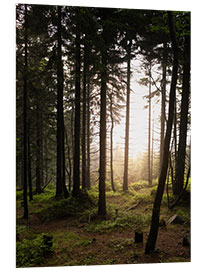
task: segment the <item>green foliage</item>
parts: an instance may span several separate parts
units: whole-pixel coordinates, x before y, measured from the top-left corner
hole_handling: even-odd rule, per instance
[[[90,224],[86,226],[86,230],[91,232],[100,233],[109,233],[119,228],[140,228],[149,224],[151,220],[151,214],[144,214],[140,215],[132,214],[123,214],[122,217],[119,217],[113,220],[106,220],[99,222]]]
[[[16,201],[22,201],[23,199],[23,192],[21,189],[20,191],[16,191]]]
[[[45,256],[53,251],[52,248],[45,245],[44,242],[43,238],[45,234],[41,234],[36,237],[36,238],[31,240],[29,239],[23,239],[21,242],[17,241],[16,244],[16,266],[19,267],[29,267],[39,265],[44,261]]]
[[[48,206],[46,206],[43,208],[38,210],[37,213],[40,219],[44,221],[47,220],[45,221],[61,218],[74,216],[79,215],[85,210],[87,209],[91,209],[95,204],[94,203],[94,198],[89,195],[86,193],[81,192],[79,196],[78,197],[74,197],[70,196],[69,198],[65,199],[61,199],[59,200],[53,199]]]

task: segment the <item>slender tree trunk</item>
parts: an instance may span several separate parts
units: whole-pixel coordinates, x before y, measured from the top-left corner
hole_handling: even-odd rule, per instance
[[[100,97],[101,95],[100,116],[100,149],[99,170],[99,195],[98,210],[98,214],[101,216],[106,216],[106,194],[105,190],[106,170],[106,98],[107,78],[107,61],[106,56],[107,52],[105,48],[104,48],[102,52],[102,62],[101,83],[101,90]]]
[[[159,178],[158,188],[157,189],[153,207],[152,216],[151,226],[146,245],[145,249],[145,253],[148,254],[153,251],[154,251],[156,243],[158,233],[159,223],[160,209],[166,178],[168,166],[169,150],[173,120],[174,109],[175,95],[177,79],[178,67],[178,44],[177,44],[175,31],[173,19],[173,13],[169,11],[168,13],[169,25],[172,43],[173,49],[173,63],[172,80],[170,90],[169,105],[169,109],[167,126],[166,133],[164,141],[164,149],[162,166]]]
[[[67,151],[68,157],[67,155],[68,159],[68,169],[69,167],[67,174],[68,172],[69,181],[68,183],[70,184],[68,186],[70,187],[68,188],[70,192],[71,188],[71,184],[72,170],[72,164],[71,160],[70,147],[68,137],[66,130],[65,128],[65,135],[66,141]]]
[[[25,30],[24,35],[25,48],[24,67],[24,97],[23,114],[24,112],[23,119],[24,134],[23,143],[23,152],[24,170],[23,172],[24,176],[24,180],[23,184],[24,186],[23,193],[24,213],[23,218],[27,219],[28,217],[28,211],[27,192],[27,70],[28,66],[27,57],[27,45],[28,41],[27,32],[27,5],[25,5],[25,22],[24,26]]]
[[[149,116],[148,125],[148,184],[150,185],[152,184],[151,171],[151,62],[149,65],[149,113],[148,118]]]
[[[113,114],[113,110],[112,105],[113,107],[112,93],[110,96],[110,110],[111,124],[110,139],[110,165],[111,179],[111,183],[112,189],[115,193],[115,190],[116,192],[114,184],[113,169],[113,135],[114,123]]]
[[[43,116],[42,107],[40,103],[40,126],[39,124],[40,132],[40,172],[41,186],[44,186],[44,165],[43,150]]]
[[[75,77],[76,75],[75,84],[75,92],[76,90],[75,97],[75,116],[74,131],[75,129],[74,136],[74,153],[73,182],[73,195],[77,195],[79,193],[80,187],[80,68],[81,64],[80,47],[80,35],[79,26],[77,23],[76,30],[76,41],[75,39],[76,47],[76,56],[75,54],[76,60],[76,64]]]
[[[151,156],[151,179],[153,179],[153,169],[154,155],[154,119],[153,117],[152,131],[152,141]]]
[[[87,173],[86,171],[87,175],[87,189],[90,189],[91,185],[90,178],[90,78],[88,78],[87,89]]]
[[[62,123],[63,121],[62,125],[63,129],[62,130],[62,159],[63,157],[62,162],[62,173],[63,171],[62,180],[62,186],[63,190],[64,198],[67,198],[69,195],[66,185],[66,181],[65,166],[66,166],[65,161],[65,140],[64,136],[65,132],[64,119],[64,112],[62,118],[63,118]]]
[[[45,150],[44,148],[45,152],[45,161],[44,165],[45,169],[44,167],[45,171],[45,183],[48,183],[48,139],[46,134],[45,139],[45,144],[44,142]]]
[[[30,142],[30,118],[28,121],[28,135],[27,139],[28,147],[28,177],[29,193],[29,201],[32,201],[33,200],[32,185],[32,181],[31,166],[31,157]]]
[[[41,136],[40,117],[40,109],[38,97],[37,98],[36,118],[36,152],[36,193],[39,194],[41,193],[41,159],[41,138],[40,140]]]
[[[160,143],[160,171],[161,171],[163,156],[164,137],[165,131],[165,118],[166,120],[165,110],[166,104],[165,106],[166,98],[166,60],[167,62],[166,58],[167,56],[165,52],[166,50],[166,45],[164,42],[164,51],[163,55],[162,70],[162,79],[161,96],[161,126]]]
[[[87,116],[86,110],[87,112],[86,105],[86,85],[87,67],[87,49],[85,44],[84,53],[84,61],[83,80],[83,101],[82,120],[82,188],[85,189],[87,188],[87,172],[86,155],[86,114]]]
[[[183,189],[184,183],[185,160],[186,150],[187,133],[188,115],[189,102],[190,88],[190,36],[186,36],[185,38],[184,53],[183,76],[183,82],[182,93],[181,108],[180,125],[180,129],[179,140],[177,157],[176,170],[175,182],[174,189],[174,195],[179,195]]]
[[[131,51],[131,46],[132,42],[130,39],[127,50],[128,57],[127,64],[127,88],[126,107],[126,117],[125,136],[125,149],[124,164],[124,168],[123,187],[123,191],[127,191],[128,189],[128,167],[129,149],[129,129],[130,111],[130,84],[131,66],[131,55],[130,57]]]
[[[60,197],[63,193],[65,198],[68,196],[68,192],[65,183],[65,157],[64,136],[64,123],[63,102],[63,71],[62,52],[62,48],[61,27],[61,8],[62,7],[58,6],[58,16],[57,35],[57,39],[58,43],[57,50],[57,172],[56,193],[56,197]]]

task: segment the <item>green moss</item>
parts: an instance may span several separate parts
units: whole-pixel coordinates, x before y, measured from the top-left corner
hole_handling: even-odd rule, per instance
[[[81,213],[87,209],[90,209],[95,206],[94,199],[86,193],[81,192],[81,194],[77,197],[70,197],[66,199],[62,199],[58,200],[54,199],[47,205],[41,209],[37,210],[37,214],[41,220],[45,221],[61,218],[80,215]]]
[[[16,266],[19,267],[27,267],[36,266],[42,264],[44,260],[45,256],[53,251],[54,250],[50,247],[45,246],[43,238],[45,234],[40,234],[35,238],[31,240],[29,239],[23,239],[21,242],[17,241],[16,244]]]
[[[127,214],[117,218],[113,220],[106,220],[98,222],[95,222],[86,226],[86,230],[91,232],[100,233],[109,233],[119,228],[139,228],[144,227],[149,225],[151,218],[151,214],[147,213],[149,214],[135,215],[137,214]]]

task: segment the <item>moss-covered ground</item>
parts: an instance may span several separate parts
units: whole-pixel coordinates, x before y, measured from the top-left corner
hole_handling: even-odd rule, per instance
[[[98,190],[98,186],[93,186],[90,191],[82,192],[78,198],[70,196],[66,199],[57,200],[55,197],[55,186],[49,185],[42,194],[34,196],[34,200],[29,203],[29,220],[23,220],[22,191],[17,191],[16,195],[16,259],[17,267],[42,266],[63,266],[86,265],[123,264],[149,263],[164,262],[186,262],[190,261],[190,246],[183,246],[183,237],[190,232],[190,206],[188,202],[182,201],[173,210],[169,210],[167,206],[167,197],[165,193],[162,202],[160,220],[164,219],[166,223],[166,227],[160,227],[157,242],[155,253],[148,255],[144,255],[144,249],[150,226],[153,203],[156,190],[156,180],[150,188],[146,181],[139,181],[131,185],[128,192],[124,193],[118,183],[116,186],[116,192],[111,191],[110,185],[107,181],[106,189],[107,209],[107,216],[105,221],[98,217],[97,212]],[[181,224],[167,224],[168,219],[175,214],[177,214],[185,221]],[[135,231],[143,232],[144,242],[139,244],[134,243],[134,237]],[[44,237],[47,235],[53,237],[53,243],[52,247],[47,247],[44,242]]]

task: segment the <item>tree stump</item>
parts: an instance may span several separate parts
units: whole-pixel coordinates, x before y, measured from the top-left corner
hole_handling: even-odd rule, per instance
[[[135,243],[143,243],[143,234],[144,233],[135,231],[135,235],[134,240]]]
[[[44,234],[46,235],[43,235],[44,251],[45,254],[48,254],[52,252],[53,251],[52,246],[53,248],[53,237],[54,236],[50,235]]]

